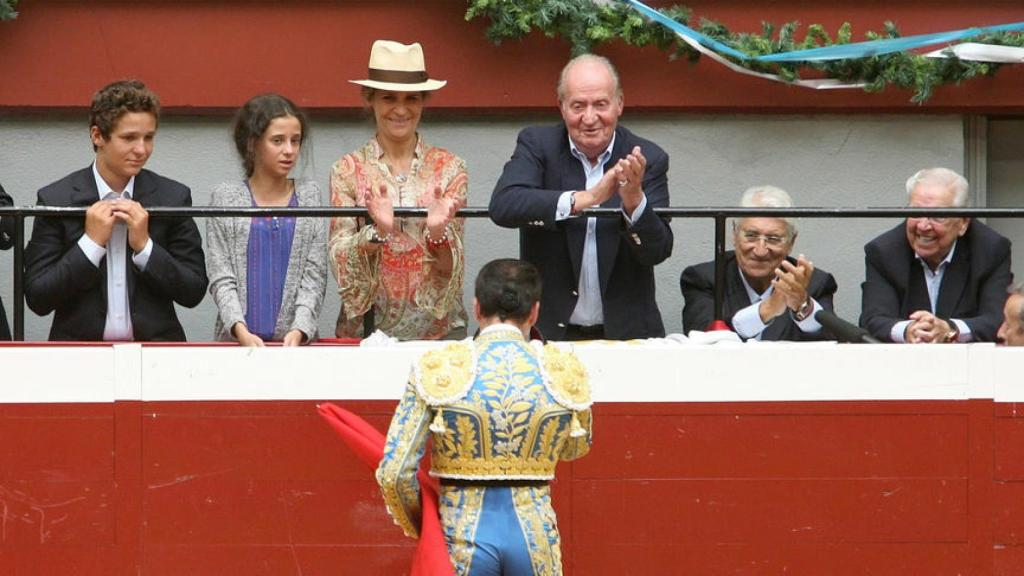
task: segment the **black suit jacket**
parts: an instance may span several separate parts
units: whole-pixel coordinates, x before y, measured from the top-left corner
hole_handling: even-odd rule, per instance
[[[684,334],[693,330],[705,330],[714,317],[715,262],[711,261],[685,268],[679,281],[684,299],[682,317]],[[743,284],[734,251],[727,251],[725,255],[725,266],[724,321],[733,329],[732,318],[739,311],[752,304]],[[828,339],[833,337],[824,329],[814,334],[807,334],[800,330],[790,313],[784,313],[768,324],[762,334],[761,339],[767,341],[799,341]],[[837,287],[834,276],[815,267],[807,290],[808,294],[826,310],[833,311],[833,300]],[[787,258],[791,263],[796,264],[795,258]]]
[[[520,229],[520,257],[535,264],[540,270],[544,282],[538,326],[548,339],[561,340],[578,299],[577,291],[587,225],[587,218],[571,218],[559,222],[555,220],[559,196],[566,191],[586,189],[585,175],[579,160],[572,156],[565,125],[527,127],[519,134],[516,149],[505,167],[492,195],[489,208],[492,220],[500,226]],[[612,166],[638,145],[647,160],[642,188],[647,198],[647,207],[634,226],[627,226],[622,217],[598,218],[596,238],[605,336],[611,340],[664,336],[665,331],[655,297],[654,266],[671,256],[673,234],[667,221],[657,216],[650,208],[669,206],[667,175],[669,160],[667,154],[654,143],[636,136],[621,126],[616,129],[616,140],[607,166]],[[621,207],[621,199],[614,194],[602,207]]]
[[[952,259],[943,276],[936,307],[936,316],[948,320],[953,318],[962,320],[969,326],[976,341],[994,341],[1002,319],[1002,310],[1007,296],[1006,289],[1011,282],[1010,264],[1011,242],[981,222],[972,221],[966,233],[957,240]],[[890,341],[892,327],[916,310],[931,310],[930,302],[921,263],[916,260],[906,237],[905,224],[901,224],[879,236],[865,246],[866,278],[862,286],[862,313],[859,324],[879,340]]]
[[[107,306],[105,259],[98,267],[91,263],[77,244],[84,231],[84,218],[40,218],[35,219],[32,235],[25,253],[25,293],[28,306],[40,316],[55,312],[49,339],[59,341],[97,341],[103,338]],[[148,223],[153,249],[145,270],[140,272],[127,257],[129,302],[134,339],[140,341],[183,341],[186,337],[175,313],[174,303],[193,308],[203,299],[207,284],[204,256],[197,227],[190,218],[151,218]],[[91,165],[43,188],[38,193],[38,204],[48,206],[87,207],[98,200],[98,193]],[[191,206],[190,191],[186,186],[143,169],[135,178],[133,198],[145,207],[168,207]]]
[[[9,249],[13,245],[14,223],[13,218],[8,217],[6,218],[0,218],[0,249],[4,250]],[[11,334],[2,300],[0,298],[0,340],[11,340]],[[13,206],[13,200],[0,185],[0,206]]]

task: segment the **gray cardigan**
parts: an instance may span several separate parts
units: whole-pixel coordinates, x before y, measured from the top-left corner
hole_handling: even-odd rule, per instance
[[[274,332],[274,340],[282,340],[291,329],[299,329],[311,340],[315,339],[326,288],[327,271],[326,254],[326,225],[323,218],[298,217],[296,224],[286,275],[281,305]],[[210,292],[218,308],[215,335],[216,340],[230,341],[235,340],[229,330],[238,322],[245,322],[247,275],[247,253],[251,218],[206,218],[206,261]],[[252,207],[252,198],[245,181],[224,182],[213,189],[210,206],[241,207]],[[319,184],[310,180],[296,180],[295,187],[299,206],[323,206]]]

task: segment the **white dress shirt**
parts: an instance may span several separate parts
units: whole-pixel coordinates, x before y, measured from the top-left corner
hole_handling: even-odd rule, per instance
[[[939,292],[945,272],[952,260],[955,250],[957,241],[954,242],[948,254],[934,271],[920,256],[915,253],[914,258],[922,266],[932,314],[935,314]],[[890,333],[890,337],[893,342],[905,343],[905,331],[912,321],[908,319],[895,323]],[[970,342],[972,338],[971,330],[965,322],[959,319],[949,319],[959,329],[958,342]]]
[[[583,326],[591,326],[603,324],[603,307],[600,289],[596,234],[597,217],[588,217],[587,226],[578,287],[578,301],[569,321],[573,324]],[[586,177],[585,189],[596,186],[604,175],[606,163],[610,160],[615,140],[614,134],[607,148],[598,158],[596,163],[592,165],[584,154],[579,150],[570,138],[570,148],[572,155],[580,161]],[[556,222],[577,216],[572,214],[571,196],[574,191],[566,191],[560,196],[556,210]],[[622,211],[628,225],[633,226],[642,214],[647,204],[645,194],[631,216]]]
[[[107,291],[107,310],[103,337],[104,341],[129,341],[133,339],[133,332],[127,283],[127,272],[126,261],[128,250],[128,241],[127,226],[124,222],[116,221],[106,247],[100,246],[84,233],[77,244],[90,261],[97,269],[106,255]],[[94,161],[92,168],[100,201],[119,198],[133,199],[134,177],[130,178],[123,191],[115,192],[100,175]],[[145,269],[151,254],[153,245],[151,237],[143,250],[132,257],[133,264],[140,270]]]

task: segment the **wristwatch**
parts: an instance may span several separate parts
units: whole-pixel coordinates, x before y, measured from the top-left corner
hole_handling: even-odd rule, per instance
[[[810,317],[814,309],[814,301],[808,296],[799,309],[793,312],[796,321],[800,322]]]
[[[570,209],[569,214],[571,215],[575,213],[575,205],[576,201],[575,199],[575,195],[576,191],[570,193],[570,201],[569,199]]]
[[[958,325],[950,320],[947,322],[950,327],[950,331],[945,334],[942,341],[945,343],[954,343],[958,342],[960,331]]]

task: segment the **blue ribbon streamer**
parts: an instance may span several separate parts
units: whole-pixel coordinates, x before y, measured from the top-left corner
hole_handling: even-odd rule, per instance
[[[708,37],[674,20],[636,0],[623,0],[640,13],[672,30],[678,34],[688,37],[717,52],[742,60],[749,60],[750,56],[718,41]]]
[[[741,60],[754,60],[762,62],[798,62],[821,61],[862,58],[897,52],[901,52],[937,44],[950,43],[985,34],[999,32],[1024,32],[1024,22],[1020,22],[986,27],[978,27],[959,30],[838,45],[759,56],[750,56],[675,21],[637,0],[622,0],[640,13],[672,30],[722,54]]]

